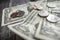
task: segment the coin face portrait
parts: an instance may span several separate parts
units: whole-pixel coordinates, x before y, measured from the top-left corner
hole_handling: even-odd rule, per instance
[[[12,18],[21,17],[26,13],[23,11],[19,10],[15,12],[14,12],[9,16]]]

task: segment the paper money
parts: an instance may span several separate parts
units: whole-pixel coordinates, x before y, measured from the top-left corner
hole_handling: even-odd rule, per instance
[[[38,28],[39,22],[41,18],[38,16],[37,16],[35,20],[31,23],[25,24],[15,23],[17,24],[8,25],[7,27],[18,35],[25,39],[32,40],[38,40],[34,38],[35,32],[36,34],[36,29]],[[38,19],[39,19],[39,20],[38,21]]]
[[[10,25],[8,25],[8,28],[20,36],[21,36],[26,39],[28,39],[31,40],[29,39],[34,40],[34,37],[33,39],[36,29],[35,24],[39,23],[38,22],[37,20],[37,23],[35,18],[37,17],[38,11],[34,10],[30,13],[29,12],[29,16],[28,14],[27,16],[23,23],[21,24],[22,23],[17,23]],[[34,25],[33,21],[32,23],[33,19],[35,19],[34,22],[36,22]]]
[[[8,25],[8,28],[14,32],[18,35],[23,37],[24,39],[35,40],[34,37],[36,30],[39,24],[39,21],[42,19],[37,15],[39,12],[35,10],[33,10],[26,18],[23,23],[23,24],[18,23],[10,25]],[[38,19],[39,19],[39,20],[38,21]]]
[[[59,29],[57,28],[57,26],[56,27],[54,23],[50,23],[50,22],[48,22],[45,18],[42,24],[41,27],[38,27],[38,29],[37,29],[37,34],[36,35],[37,38],[39,38],[39,39],[48,39],[48,40],[60,40],[60,32],[58,31]],[[40,29],[39,28],[40,28]],[[39,30],[38,29],[39,29]]]
[[[27,8],[26,4],[22,4],[24,5],[19,5],[14,7],[8,8],[3,9],[2,20],[2,26],[8,25],[9,24],[18,22],[22,22],[24,19],[28,14]],[[20,10],[25,12],[24,16],[15,18],[11,18],[9,17],[10,13],[14,12],[12,11],[17,11],[15,10]]]
[[[18,23],[16,24],[10,25],[7,27],[18,35],[25,39],[32,40],[34,40],[33,37],[35,30],[34,32],[35,28],[32,24],[31,26],[30,24],[26,25],[22,24],[24,25],[20,25],[20,23]]]
[[[49,22],[46,20],[47,19],[39,16],[38,16],[38,13],[40,13],[41,11],[33,10],[28,14],[27,5],[23,5],[23,6],[21,5],[13,7],[10,9],[10,8],[7,8],[3,10],[3,15],[2,15],[2,19],[3,21],[2,21],[2,24],[4,26],[4,25],[8,25],[7,27],[21,37],[27,40],[40,40],[41,39],[41,40],[60,40],[60,29],[59,28],[60,28],[60,20],[57,23],[51,23],[51,22]],[[24,17],[20,17],[15,19],[11,19],[11,18],[9,18],[9,15],[12,11],[20,10],[20,9],[26,13],[24,16]],[[15,24],[11,24],[11,23],[15,23]],[[44,14],[44,17],[46,14]],[[11,25],[8,25],[8,24],[11,24]],[[39,4],[38,6],[40,6]],[[33,3],[34,4],[35,2]],[[39,2],[37,3],[38,4]],[[31,2],[32,3],[32,2]],[[25,6],[26,6],[26,7]],[[53,7],[53,6],[52,7]],[[43,9],[44,10],[44,9]],[[43,12],[42,12],[43,13]],[[16,23],[17,22],[17,23]],[[36,38],[37,38],[37,39]]]

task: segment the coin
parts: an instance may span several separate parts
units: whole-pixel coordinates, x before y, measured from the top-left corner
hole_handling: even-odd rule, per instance
[[[47,18],[48,21],[53,22],[57,22],[58,21],[58,17],[54,15],[50,14],[49,15]]]
[[[47,11],[43,10],[39,12],[39,15],[43,17],[45,17],[49,15],[49,13]]]
[[[48,3],[47,6],[51,8],[55,8],[56,6],[56,4],[52,2]]]

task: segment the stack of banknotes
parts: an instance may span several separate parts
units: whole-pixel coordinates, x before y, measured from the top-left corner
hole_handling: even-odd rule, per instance
[[[46,9],[43,8],[38,10],[34,10],[32,9],[32,11],[31,12],[28,11],[28,5],[27,4],[19,5],[14,7],[7,8],[3,9],[3,15],[2,15],[2,26],[6,26],[6,24],[9,29],[18,35],[26,40],[60,40],[60,17],[58,15],[56,15],[56,12],[53,12],[52,10],[50,11],[49,9],[52,9],[56,7],[56,5],[51,6],[52,5],[52,3],[50,3],[51,5],[49,5],[49,2],[46,7],[48,7],[48,11]],[[15,12],[18,12],[19,10],[24,12],[24,14],[22,12],[23,16],[20,16],[18,15],[16,18],[11,18],[11,16],[10,15]],[[32,3],[35,3],[35,2],[32,2]],[[39,5],[40,7],[42,7]],[[37,4],[38,4],[38,1]],[[18,11],[17,11],[18,10]],[[52,12],[51,11],[52,11]]]

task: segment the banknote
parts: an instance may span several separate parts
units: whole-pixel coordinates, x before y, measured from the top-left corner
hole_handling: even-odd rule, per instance
[[[38,15],[39,12],[35,10],[33,10],[26,18],[23,23],[24,24],[18,23],[12,24],[7,26],[7,27],[18,35],[24,38],[25,39],[32,40],[36,40],[34,37],[35,33],[40,21],[41,21],[41,17],[39,16]],[[39,19],[39,20],[38,21],[38,19]]]
[[[27,24],[29,23],[32,23],[33,22],[33,18],[34,20],[37,16],[39,12],[36,10],[31,10],[33,11],[29,14],[31,15],[28,15],[25,21],[23,22]]]
[[[56,23],[54,23],[48,22],[45,18],[42,23],[38,28],[35,36],[36,37],[40,39],[53,40],[60,40],[60,31],[58,27],[54,25],[56,25]]]
[[[29,13],[27,9],[28,4],[27,6],[27,4],[22,4],[24,5],[19,5],[12,7],[3,9],[2,22],[2,24],[0,25],[4,26],[12,23],[21,22],[24,20],[25,20],[26,17]],[[22,17],[18,17],[13,19],[9,17],[12,12],[17,11],[15,10],[20,10],[25,12],[24,16]],[[34,4],[34,3],[35,2],[31,3]],[[34,15],[35,15],[35,14],[34,13]]]
[[[16,6],[3,9],[2,20],[2,26],[6,25],[17,22],[22,22],[24,19],[28,14],[27,5],[25,4],[21,5]],[[12,12],[16,11],[19,10],[20,10],[25,12],[23,16],[22,17],[12,18],[9,17]]]
[[[34,26],[29,24],[27,25],[22,24],[24,25],[21,24],[20,26],[20,23],[16,23],[18,24],[8,25],[8,28],[14,32],[21,37],[27,40],[34,40],[33,37],[35,35],[33,35],[35,31],[34,32],[35,28],[31,28]]]
[[[36,29],[38,28],[39,22],[41,20],[38,20],[38,18],[41,19],[42,18],[36,17],[35,20],[34,19],[32,23],[25,24],[27,23],[23,24],[17,23],[16,24],[8,25],[7,27],[12,31],[21,37],[27,40],[37,40],[35,37]]]

